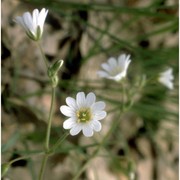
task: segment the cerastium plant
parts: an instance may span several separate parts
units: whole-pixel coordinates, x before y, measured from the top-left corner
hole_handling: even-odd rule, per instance
[[[47,160],[51,151],[50,147],[49,146],[50,136],[52,119],[54,106],[55,94],[55,89],[58,84],[58,76],[57,74],[63,64],[63,60],[59,60],[54,63],[55,64],[49,65],[49,64],[42,49],[41,45],[39,41],[41,38],[43,33],[43,29],[44,23],[48,12],[49,11],[44,8],[39,12],[36,8],[33,12],[32,15],[28,12],[25,12],[22,17],[17,17],[15,18],[15,22],[16,22],[22,26],[25,30],[28,37],[36,42],[39,48],[44,61],[46,65],[47,71],[48,76],[51,82],[51,86],[52,90],[51,94],[51,103],[48,120],[46,135],[45,144],[44,156],[41,167],[39,175],[39,179],[43,179],[44,170],[46,165]]]
[[[94,132],[99,132],[102,128],[101,121],[107,116],[107,112],[105,111],[106,103],[102,101],[96,101],[96,96],[93,91],[87,94],[86,96],[84,92],[77,92],[76,98],[68,97],[66,99],[66,105],[62,105],[60,108],[61,113],[67,117],[63,124],[63,129],[70,129],[70,131],[63,134],[51,148],[49,144],[50,140],[51,126],[53,118],[54,103],[55,97],[55,90],[58,84],[58,72],[61,68],[63,64],[63,60],[59,60],[52,64],[49,64],[48,60],[47,60],[40,43],[43,33],[43,28],[46,17],[49,11],[44,8],[40,11],[35,9],[32,14],[25,12],[22,17],[16,17],[14,21],[23,27],[26,33],[29,38],[37,43],[39,49],[47,69],[47,74],[51,83],[51,104],[48,119],[45,142],[45,146],[44,150],[40,153],[43,157],[40,170],[38,179],[42,180],[43,178],[45,167],[48,159],[51,154],[55,153],[56,148],[65,140],[68,135],[74,136],[82,132],[85,137],[92,137]],[[160,73],[154,78],[146,79],[144,75],[142,77],[136,89],[130,88],[126,88],[123,83],[126,83],[126,77],[128,68],[131,62],[130,55],[122,54],[118,58],[110,57],[107,62],[101,65],[102,69],[97,72],[99,77],[109,79],[121,84],[123,89],[122,92],[122,97],[126,96],[126,100],[121,101],[122,105],[121,114],[129,109],[133,105],[134,101],[134,97],[138,90],[142,89],[147,83],[151,82],[159,82],[168,88],[173,90],[173,84],[172,80],[174,79],[172,72],[172,68],[170,68],[165,71]],[[96,156],[100,149],[106,142],[109,137],[112,133],[118,126],[119,120],[114,121],[106,134],[99,143],[96,148],[88,158],[85,164],[78,170],[73,179],[78,179],[81,174],[85,169],[90,160]],[[6,173],[11,164],[16,161],[31,157],[28,155],[13,160],[2,165],[2,176]],[[132,180],[135,178],[134,173],[135,169],[131,169],[129,173],[129,178]]]

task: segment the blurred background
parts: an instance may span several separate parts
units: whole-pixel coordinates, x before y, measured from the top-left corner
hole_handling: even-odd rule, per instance
[[[81,166],[85,163],[89,155],[105,135],[113,123],[118,120],[119,124],[103,146],[97,157],[91,160],[79,179],[86,180],[124,180],[133,178],[139,180],[178,180],[178,150],[178,81],[178,4],[178,0],[63,0],[2,0],[1,6],[2,14],[1,30],[2,36],[1,48],[2,52],[1,57],[1,84],[2,140],[2,164],[18,157],[36,153],[43,149],[46,128],[51,99],[51,91],[47,75],[46,68],[36,44],[27,37],[23,29],[12,20],[17,16],[21,16],[26,11],[32,12],[35,8],[40,9],[44,7],[49,10],[45,23],[43,35],[41,42],[44,52],[50,63],[60,59],[64,59],[64,65],[59,74],[60,81],[56,91],[55,113],[52,126],[51,141],[52,145],[64,132],[62,125],[65,118],[59,111],[59,107],[64,104],[67,96],[75,97],[76,93],[80,91],[96,93],[98,100],[106,101],[108,116],[102,122],[102,131],[91,138],[86,138],[81,135],[67,138],[62,147],[57,150],[56,154],[50,157],[45,173],[45,180],[71,180]],[[122,99],[122,85],[112,81],[99,78],[96,73],[100,69],[101,63],[106,62],[109,57],[117,57],[123,53],[131,54],[131,63],[128,70],[126,88],[133,91],[133,106],[124,113],[121,113]],[[33,155],[31,159],[20,160],[12,164],[3,180],[36,180],[40,167],[42,156]],[[159,83],[147,84],[142,88],[138,88],[143,77],[150,78],[156,76],[168,67],[172,67],[174,76],[174,89],[170,91]]]

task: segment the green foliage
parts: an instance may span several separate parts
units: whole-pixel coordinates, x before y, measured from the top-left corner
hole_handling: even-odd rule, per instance
[[[73,26],[67,33],[68,38],[72,36],[68,41],[71,45],[67,52],[64,62],[64,72],[59,75],[59,83],[57,92],[57,99],[62,105],[65,98],[71,94],[72,96],[79,91],[93,91],[97,92],[97,97],[107,102],[109,107],[108,114],[112,116],[111,121],[119,121],[119,125],[115,126],[113,131],[101,146],[108,152],[109,162],[110,169],[115,172],[119,171],[128,176],[131,171],[136,171],[134,163],[130,158],[125,159],[131,155],[129,151],[131,147],[129,140],[123,137],[123,132],[119,132],[122,120],[119,114],[128,115],[128,113],[133,113],[140,119],[141,127],[137,127],[134,135],[135,141],[142,136],[146,137],[155,146],[154,141],[163,123],[168,121],[172,124],[178,125],[178,113],[177,109],[178,105],[178,86],[177,82],[178,74],[178,44],[163,43],[165,38],[173,36],[178,30],[178,18],[176,14],[177,3],[170,6],[164,5],[160,5],[159,1],[152,1],[150,5],[143,7],[131,7],[105,3],[87,3],[53,0],[22,0],[25,4],[30,5],[36,8],[41,7],[47,7],[51,13],[55,13],[61,20]],[[109,80],[82,80],[78,78],[78,74],[83,67],[94,57],[101,55],[106,57],[119,55],[122,51],[131,54],[132,61],[129,68],[125,86],[116,83]],[[81,145],[78,138],[69,138],[65,143],[54,151],[57,153],[68,155],[73,151],[78,156],[73,159],[79,159],[79,163],[83,166],[80,156],[83,155],[82,159],[91,160],[91,150],[99,147],[101,142],[95,138],[92,143],[85,145]],[[38,126],[34,121],[45,118],[41,113],[38,118],[34,112],[32,122],[37,125],[34,131],[25,133],[22,140],[44,146],[45,130],[45,122],[41,127],[41,121]],[[158,83],[149,83],[149,79],[156,78],[161,71],[168,66],[173,67],[173,71],[175,78],[175,87],[172,93]],[[14,80],[10,85],[10,94],[4,93],[2,98],[8,108],[4,107],[7,111],[12,112],[17,111],[23,113],[23,120],[28,116],[27,109],[32,112],[37,111],[36,107],[30,107],[22,108],[22,103],[19,110],[17,103],[8,102],[9,96],[15,96],[16,84]],[[2,146],[2,153],[6,153],[16,147],[16,142],[21,141],[20,132],[16,131]],[[87,15],[97,12],[103,17],[104,13],[110,14],[110,16],[104,18],[105,23],[101,26],[94,24],[86,18],[81,17],[82,12]],[[85,55],[81,55],[79,46],[83,33],[88,33],[92,31],[94,36],[88,36],[91,45]],[[29,94],[22,93],[16,98],[27,100],[31,97],[38,97],[48,93],[42,88],[42,90],[35,91]],[[110,150],[117,147],[118,140],[124,141],[124,145],[127,150],[126,154],[120,157]],[[61,124],[52,128],[51,139],[51,146],[55,143],[59,136],[63,134]],[[151,29],[146,30],[139,28],[137,31],[138,24],[141,22],[150,23]],[[143,75],[146,75],[147,80],[140,88],[137,79]],[[62,64],[59,60],[52,67],[56,75]],[[117,18],[121,23],[113,34],[111,28],[117,25]],[[34,81],[41,82],[42,86],[46,86],[48,81],[42,81],[35,77]],[[103,42],[104,37],[108,39],[109,44],[104,46]],[[26,148],[22,154],[32,154]],[[15,72],[12,79],[16,79],[20,78]],[[77,32],[78,35],[73,38],[73,32]],[[160,37],[163,41],[154,42]],[[174,107],[170,110],[167,105]],[[122,32],[126,36],[119,36]],[[126,16],[125,20],[120,17]],[[30,164],[31,172],[33,165]],[[57,85],[57,78],[54,83]],[[34,180],[36,175],[33,173]],[[23,103],[23,107],[27,106]]]

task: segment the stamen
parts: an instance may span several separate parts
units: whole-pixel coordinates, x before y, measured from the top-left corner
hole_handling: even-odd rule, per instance
[[[89,108],[83,108],[79,110],[78,110],[76,114],[77,116],[77,122],[80,123],[85,123],[91,120],[91,112]]]

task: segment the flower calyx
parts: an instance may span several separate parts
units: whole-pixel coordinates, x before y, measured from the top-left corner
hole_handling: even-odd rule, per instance
[[[58,60],[48,68],[48,75],[51,80],[52,86],[55,87],[57,86],[58,82],[58,74],[57,76],[58,72],[62,66],[64,61],[62,60]]]

